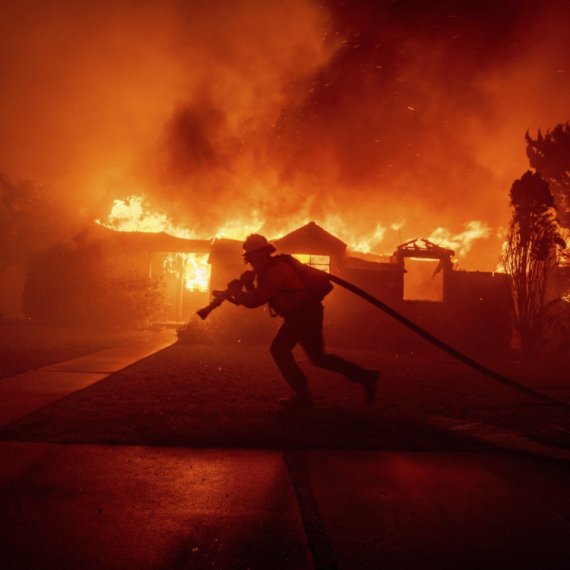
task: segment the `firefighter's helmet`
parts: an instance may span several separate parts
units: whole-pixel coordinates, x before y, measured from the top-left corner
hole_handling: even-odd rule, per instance
[[[246,239],[243,244],[244,253],[243,256],[245,257],[252,253],[257,251],[266,250],[270,253],[276,252],[276,248],[273,245],[269,243],[265,237],[259,234],[250,234]]]

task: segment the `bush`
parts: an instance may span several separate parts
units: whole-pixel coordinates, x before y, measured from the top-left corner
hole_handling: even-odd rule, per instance
[[[208,320],[203,320],[197,315],[193,315],[193,317],[183,326],[177,330],[178,342],[185,344],[198,344],[211,343],[215,341],[218,333],[218,320],[211,316]]]
[[[160,279],[147,277],[139,272],[128,269],[120,270],[116,264],[112,267],[96,248],[77,249],[71,244],[59,244],[36,255],[29,261],[22,302],[25,315],[38,322],[65,325],[97,327],[145,327],[160,314],[164,307],[164,286]]]

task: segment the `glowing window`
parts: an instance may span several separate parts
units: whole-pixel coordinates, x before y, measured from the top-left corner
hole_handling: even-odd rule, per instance
[[[208,259],[208,254],[184,254],[185,261],[184,270],[186,288],[195,291],[208,291],[210,278],[211,268],[207,261]]]
[[[162,262],[164,272],[174,276],[178,279],[182,279],[186,289],[193,291],[209,291],[209,286],[211,267],[208,263],[208,254],[198,254],[174,252],[158,254]]]
[[[443,301],[443,270],[436,274],[434,274],[439,264],[439,260],[410,258],[405,258],[405,268],[407,272],[404,275],[404,300],[411,300],[434,301],[439,302]]]
[[[305,264],[330,273],[330,257],[328,256],[317,255],[307,254],[293,254],[293,256],[300,261]]]

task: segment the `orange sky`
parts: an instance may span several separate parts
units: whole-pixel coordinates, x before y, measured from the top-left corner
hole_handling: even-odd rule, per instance
[[[511,183],[528,169],[523,133],[569,121],[570,71],[567,8],[563,1],[482,2],[378,2],[330,0],[320,4],[302,0],[217,0],[200,2],[121,0],[79,4],[70,0],[3,2],[0,29],[1,88],[0,93],[0,171],[12,178],[38,180],[62,191],[68,198],[68,219],[84,223],[109,213],[113,200],[145,193],[152,204],[205,237],[236,220],[246,220],[254,211],[260,230],[273,237],[282,230],[312,219],[353,245],[377,232],[373,252],[390,252],[402,241],[418,237],[463,235],[461,266],[470,269],[494,269],[500,251],[499,229],[508,223],[508,193]],[[466,236],[476,226],[485,237],[468,244]]]

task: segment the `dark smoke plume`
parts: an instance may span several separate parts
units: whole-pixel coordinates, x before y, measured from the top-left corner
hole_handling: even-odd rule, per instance
[[[146,192],[151,202],[206,237],[233,220],[247,220],[253,214],[270,236],[312,219],[352,243],[375,234],[383,239],[374,246],[377,252],[391,251],[400,241],[418,237],[462,235],[466,245],[470,227],[488,228],[464,259],[463,267],[494,269],[500,250],[500,229],[508,223],[508,188],[528,167],[523,136],[568,120],[569,72],[568,9],[563,1],[352,1],[331,0],[320,4],[304,0],[271,1],[147,2],[128,0],[78,4],[70,0],[51,3],[25,1],[6,5],[0,31],[4,75],[0,99],[1,144],[0,169],[12,177],[38,180],[63,188],[80,217],[103,217],[114,200]]]

